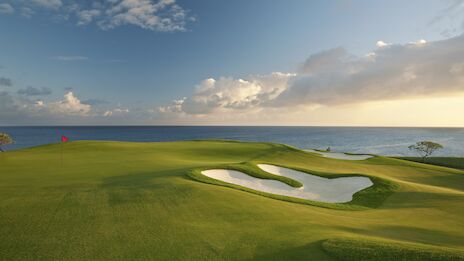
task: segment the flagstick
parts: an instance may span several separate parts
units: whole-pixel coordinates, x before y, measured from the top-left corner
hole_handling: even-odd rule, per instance
[[[61,156],[61,168],[63,168],[63,142],[59,142],[61,143],[60,149],[61,147],[61,154],[60,152]]]

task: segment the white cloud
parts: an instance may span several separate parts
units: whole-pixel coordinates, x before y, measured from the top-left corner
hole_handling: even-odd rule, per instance
[[[81,101],[75,96],[73,92],[69,92],[64,95],[64,99],[60,101],[54,102],[49,103],[44,105],[51,113],[62,115],[74,115],[85,116],[89,115],[91,109],[91,105],[81,103]]]
[[[158,111],[164,113],[207,114],[219,110],[249,110],[258,109],[263,104],[276,98],[285,88],[289,79],[295,76],[295,74],[288,74],[277,72],[267,75],[253,75],[246,79],[236,79],[228,77],[219,78],[218,80],[211,78],[206,79],[196,86],[196,90],[193,96],[173,101],[170,105],[158,108]]]
[[[158,107],[157,111],[161,113],[183,113],[182,106],[186,98],[185,96],[183,99],[176,100],[172,101],[172,102],[170,105]]]
[[[419,39],[421,40],[418,40],[414,42],[410,42],[410,44],[418,46],[420,46],[424,45],[428,42],[427,41],[423,39]]]
[[[101,115],[105,117],[118,116],[122,116],[130,112],[131,111],[127,108],[115,108],[117,109],[109,110],[106,111]]]
[[[94,115],[92,106],[82,103],[71,91],[65,94],[62,100],[54,101],[36,100],[30,99],[30,96],[20,95],[14,95],[7,92],[0,92],[0,118],[4,124],[46,124],[54,122],[62,122],[80,120],[87,118],[93,118]]]
[[[0,14],[12,14],[14,13],[14,9],[10,4],[6,3],[0,3]]]
[[[462,92],[464,91],[464,76],[450,73],[454,65],[464,61],[464,35],[445,40],[421,44],[421,48],[411,48],[411,44],[398,44],[392,45],[388,48],[381,48],[376,50],[376,55],[374,60],[361,57],[355,59],[335,61],[329,68],[336,68],[328,73],[320,73],[316,75],[300,74],[294,82],[279,96],[274,105],[281,106],[290,106],[294,104],[309,104],[332,105],[383,100],[390,100],[433,95],[441,95]],[[354,74],[352,67],[357,68]]]
[[[378,42],[377,40],[376,46],[380,48],[389,46],[390,45],[392,44],[388,43],[387,43],[381,40],[379,40]]]
[[[197,86],[194,95],[175,101],[170,105],[158,108],[158,113],[184,115],[207,115],[213,117],[216,113],[225,112],[222,116],[237,113],[244,113],[261,115],[268,114],[270,109],[276,109],[282,111],[292,108],[316,108],[322,106],[330,107],[349,104],[358,104],[376,101],[396,100],[423,97],[451,95],[464,92],[464,35],[440,41],[430,42],[423,40],[405,44],[388,44],[384,43],[373,52],[368,55],[359,57],[352,55],[342,48],[336,48],[311,55],[300,67],[295,74],[275,73],[263,76],[251,76],[245,79],[224,78],[214,79],[206,79]]]

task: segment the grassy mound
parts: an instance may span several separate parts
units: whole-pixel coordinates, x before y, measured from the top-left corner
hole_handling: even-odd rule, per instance
[[[452,249],[444,247],[439,247],[417,244],[395,242],[383,240],[361,239],[338,238],[325,240],[322,244],[323,249],[330,255],[338,259],[350,261],[351,260],[356,261],[360,260],[371,261],[381,260],[390,261],[406,260],[413,261],[464,260],[464,250]]]
[[[188,172],[188,176],[195,180],[210,184],[218,185],[232,188],[253,193],[275,199],[298,203],[305,204],[334,209],[353,210],[363,210],[380,206],[382,202],[398,189],[399,185],[388,180],[376,177],[369,177],[375,185],[358,192],[353,195],[353,200],[346,203],[327,203],[291,197],[279,195],[258,191],[248,188],[214,179],[201,174],[202,170],[213,169],[227,169],[240,171],[254,177],[265,179],[272,179],[281,181],[293,187],[302,187],[301,183],[295,180],[285,177],[267,173],[256,166],[262,162],[249,162],[245,163],[220,165],[214,167],[198,168],[192,170]],[[337,178],[342,177],[363,176],[359,174],[340,174],[311,171],[307,169],[290,167],[291,166],[278,165],[282,167],[290,168],[314,175],[326,178]]]
[[[460,157],[429,157],[431,158],[427,158],[425,164],[429,164],[447,167],[459,169],[464,169],[464,158]],[[421,157],[398,157],[401,159],[417,162],[422,163],[424,163]]]
[[[62,162],[60,144],[54,144],[0,154],[0,260],[337,260],[320,243],[327,239],[337,237],[354,239],[375,238],[385,247],[395,243],[410,242],[428,248],[438,247],[452,251],[464,248],[464,171],[385,157],[376,157],[360,161],[349,161],[326,158],[281,144],[220,141],[155,142],[147,143],[80,141],[63,144]],[[199,182],[188,176],[202,169],[229,167],[246,172],[257,177],[278,179],[295,187],[301,185],[289,179],[284,179],[262,172],[256,167],[256,163],[268,163],[305,171],[333,179],[342,175],[360,175],[372,178],[377,185],[356,194],[353,201],[338,207],[317,205],[313,202],[291,202],[287,199],[277,200],[238,189]],[[410,252],[409,257],[422,257],[418,252]],[[341,244],[334,248],[344,248]]]

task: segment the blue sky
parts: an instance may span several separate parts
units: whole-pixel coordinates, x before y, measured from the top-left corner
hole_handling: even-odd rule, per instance
[[[228,100],[238,104],[253,98],[242,94],[253,88],[266,89],[263,79],[256,80],[258,75],[264,76],[277,72],[292,75],[298,72],[311,55],[338,48],[345,50],[344,57],[363,57],[378,48],[377,41],[384,41],[386,46],[403,45],[424,39],[429,43],[460,37],[463,27],[463,2],[459,1],[234,1],[113,0],[99,1],[55,0],[0,0],[0,77],[11,82],[0,87],[4,97],[3,105],[9,113],[0,114],[0,125],[19,124],[201,124],[281,124],[283,116],[259,121],[265,107],[279,108],[276,115],[307,111],[314,113],[314,107],[322,106],[331,109],[331,102],[304,101],[296,105],[305,107],[261,105],[259,109],[252,106],[227,106],[224,100],[214,105],[208,99],[208,109],[188,110],[188,104],[195,100],[206,79],[213,78],[219,86],[221,77],[230,77],[230,82],[222,81],[228,91],[234,94],[240,79],[257,84]],[[330,121],[321,121],[316,119],[290,120],[289,125],[350,125],[335,118]],[[71,101],[62,96],[70,91],[78,103],[75,112]],[[413,92],[409,95],[393,98],[400,100],[414,98],[423,94]],[[299,79],[290,79],[285,85],[294,86],[293,82],[302,82],[298,74]],[[460,93],[459,88],[449,88],[445,93]],[[369,98],[376,101],[391,100],[388,96],[381,98]],[[168,19],[162,24],[153,21],[160,18]],[[44,106],[38,109],[37,102],[42,102]],[[90,10],[96,14],[89,20]],[[217,94],[207,93],[209,99]],[[35,109],[20,109],[28,106]],[[231,114],[240,114],[236,119]]]

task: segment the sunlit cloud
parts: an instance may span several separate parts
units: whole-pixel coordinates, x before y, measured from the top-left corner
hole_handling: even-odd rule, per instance
[[[183,119],[190,115],[200,116],[206,121],[226,115],[234,115],[243,119],[259,118],[270,113],[277,120],[279,113],[288,116],[296,111],[313,113],[324,108],[331,108],[351,106],[373,102],[391,101],[409,99],[450,96],[464,92],[464,35],[444,40],[432,42],[420,40],[404,44],[388,44],[384,42],[366,56],[354,56],[343,48],[335,48],[310,55],[294,73],[274,73],[267,75],[251,75],[245,79],[225,77],[217,79],[206,79],[196,86],[193,95],[173,101],[170,105],[160,107],[156,113],[175,115]]]

